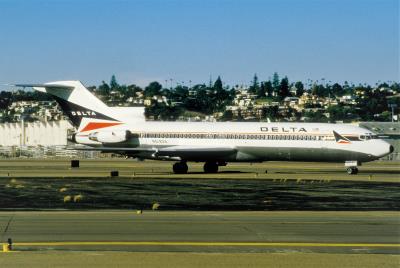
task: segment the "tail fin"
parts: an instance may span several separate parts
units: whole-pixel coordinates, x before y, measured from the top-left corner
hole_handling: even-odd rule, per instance
[[[63,111],[68,117],[73,125],[80,131],[85,131],[110,126],[122,124],[121,119],[113,111],[111,107],[109,107],[96,97],[84,87],[80,81],[60,81],[56,82],[52,82],[43,84],[19,84],[14,86],[27,87],[32,87],[38,91],[50,94],[57,102]]]
[[[335,141],[338,143],[345,144],[349,144],[350,142],[350,140],[334,131],[333,132],[335,139]]]

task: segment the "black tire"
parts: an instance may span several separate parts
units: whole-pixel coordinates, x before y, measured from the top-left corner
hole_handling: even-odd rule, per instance
[[[346,170],[349,175],[354,175],[358,173],[358,168],[356,167],[348,167],[347,170]]]
[[[358,173],[358,168],[356,167],[353,168],[353,173],[354,175]]]
[[[186,174],[188,170],[188,167],[186,163],[184,162],[178,162],[173,165],[173,172],[176,174]]]
[[[217,173],[218,171],[218,164],[215,162],[207,162],[205,163],[203,168],[205,173]]]

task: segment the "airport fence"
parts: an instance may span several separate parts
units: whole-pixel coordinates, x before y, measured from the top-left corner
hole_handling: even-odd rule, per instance
[[[34,159],[53,158],[71,158],[90,159],[103,158],[108,156],[104,155],[99,152],[93,151],[67,150],[65,146],[0,146],[0,158],[30,158]]]

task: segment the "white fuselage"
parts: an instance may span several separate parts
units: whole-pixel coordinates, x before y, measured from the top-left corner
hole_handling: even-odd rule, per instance
[[[111,144],[89,140],[90,131],[81,132],[76,135],[76,142],[92,146],[106,146],[126,148],[148,148],[156,151],[163,148],[193,148],[193,154],[187,153],[179,159],[194,161],[205,161],[210,160],[202,158],[214,158],[212,153],[208,155],[196,153],[196,148],[234,148],[235,153],[223,157],[219,156],[212,160],[229,161],[270,161],[274,160],[309,161],[330,161],[334,162],[353,161],[365,162],[375,160],[390,153],[390,145],[385,141],[377,139],[375,135],[368,130],[353,125],[341,124],[306,123],[258,123],[236,122],[217,122],[213,123],[205,122],[142,122],[138,123],[134,122],[95,130],[90,132],[115,132],[129,130],[133,135],[123,143]],[[152,153],[141,152],[134,155],[140,157],[158,159],[169,159],[167,157]],[[338,132],[348,140],[344,142],[337,142],[332,131]]]

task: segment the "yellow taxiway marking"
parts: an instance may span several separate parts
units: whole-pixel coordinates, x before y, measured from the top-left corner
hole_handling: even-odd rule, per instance
[[[82,241],[80,242],[23,242],[13,243],[14,246],[241,246],[245,247],[249,246],[270,247],[391,247],[400,248],[400,244],[390,243],[323,243],[283,242],[181,242],[167,241],[163,242],[147,241],[123,241],[119,242],[111,241],[110,242],[102,241],[94,242],[96,241]]]

